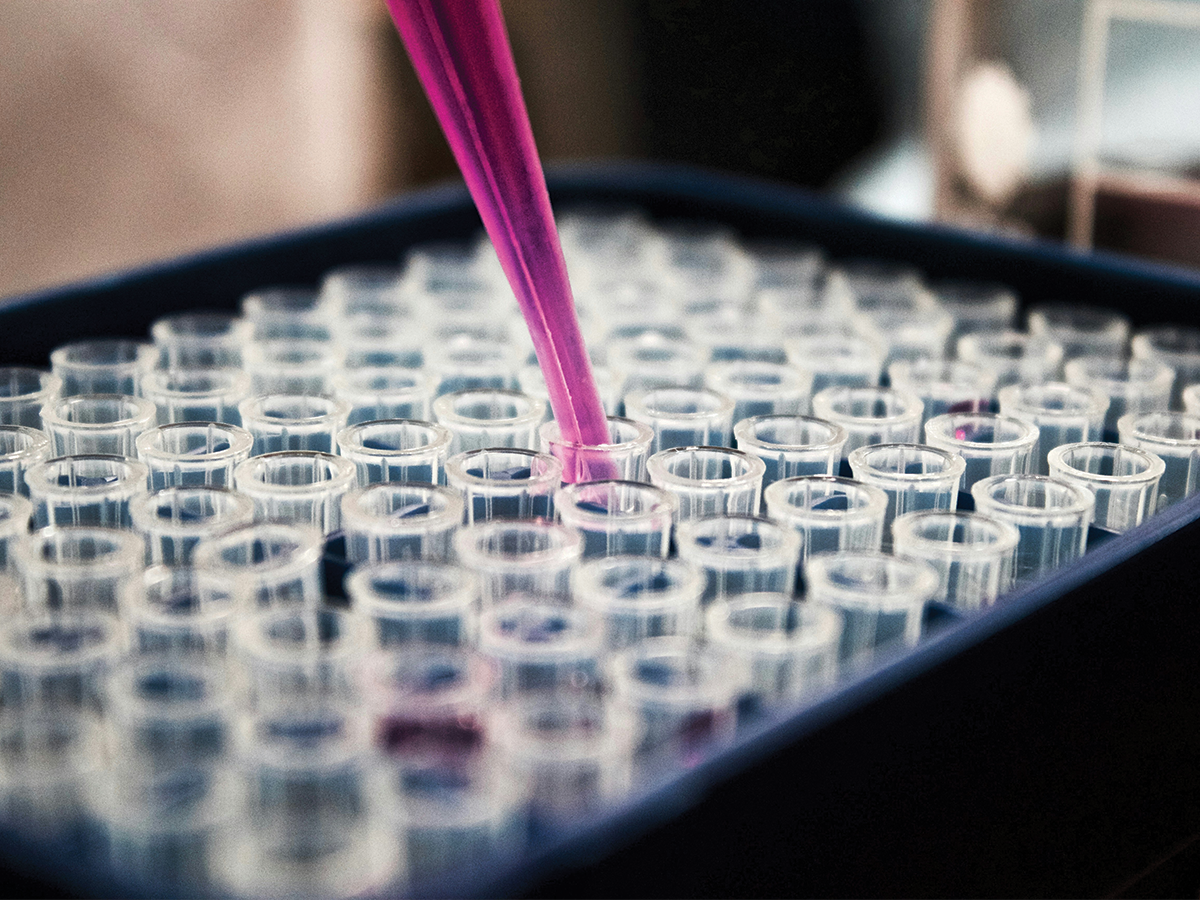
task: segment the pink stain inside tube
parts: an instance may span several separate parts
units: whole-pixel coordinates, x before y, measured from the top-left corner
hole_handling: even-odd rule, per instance
[[[526,320],[547,387],[551,407],[565,440],[584,445],[600,445],[609,442],[608,426],[581,335],[543,173],[535,145],[498,0],[387,0],[389,9],[458,164]]]

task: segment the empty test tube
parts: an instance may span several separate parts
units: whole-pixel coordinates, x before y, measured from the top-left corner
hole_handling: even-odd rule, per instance
[[[1031,462],[1039,434],[1037,426],[1014,417],[988,413],[952,413],[931,418],[925,425],[926,444],[957,454],[963,458],[965,464],[959,487],[959,504],[963,502],[962,494],[968,492],[977,481],[994,475],[1005,474],[1022,474],[1030,471]]]
[[[233,577],[219,570],[180,566],[155,565],[147,568],[138,583],[131,585],[123,607],[130,637],[130,649],[132,654],[175,658],[194,657],[224,660],[228,645],[228,628],[234,615],[237,589]]]
[[[617,555],[668,556],[672,524],[679,503],[670,492],[649,484],[627,481],[597,481],[565,486],[555,494],[555,512],[562,523],[577,530],[583,537],[583,558]]]
[[[843,620],[839,657],[843,665],[868,663],[878,651],[916,644],[920,634],[925,603],[935,595],[938,587],[938,575],[926,562],[866,551],[812,554],[806,562],[804,573],[807,591],[806,602],[831,606],[841,613]]]
[[[32,503],[20,495],[0,493],[0,572],[15,568],[14,561],[15,545],[21,541],[29,532],[33,510]]]
[[[253,437],[252,455],[292,450],[335,452],[336,438],[347,422],[350,406],[347,401],[307,395],[270,394],[244,400],[238,407],[242,425]]]
[[[640,725],[641,737],[637,749],[640,754],[686,765],[697,763],[707,751],[732,739],[736,726],[737,701],[746,678],[724,653],[711,645],[701,645],[683,637],[661,637],[646,640],[618,654],[612,663],[611,677],[617,702],[632,710]]]
[[[563,440],[558,422],[546,422],[538,429],[542,452],[550,454],[563,463],[563,481],[569,483],[608,480],[645,481],[645,468],[655,433],[648,424],[610,415],[607,419],[609,443],[598,445],[587,445]]]
[[[700,569],[706,577],[706,587],[702,599],[706,605],[743,594],[763,592],[792,594],[801,555],[802,538],[799,532],[769,519],[743,515],[722,515],[680,522],[676,537],[679,557]]]
[[[97,339],[71,343],[55,349],[50,356],[52,372],[62,380],[61,395],[65,397],[83,394],[111,394],[139,396],[143,377],[156,367],[159,354],[158,349],[149,343],[118,339]]]
[[[962,610],[975,610],[989,606],[1011,586],[1015,554],[1020,534],[1013,524],[972,512],[961,512],[950,510],[926,510],[897,517],[892,527],[894,549],[897,556],[919,559],[929,564],[939,575],[939,587],[933,598]]]
[[[367,264],[353,264],[338,267],[325,272],[319,292],[321,305],[329,310],[331,316],[353,315],[365,312],[383,312],[407,307],[401,267],[393,265]]]
[[[742,419],[733,427],[737,449],[762,460],[766,467],[763,479],[764,488],[780,479],[809,475],[833,475],[838,472],[846,436],[845,429],[833,423],[807,416],[767,415]]]
[[[554,495],[562,482],[563,467],[561,461],[553,456],[531,450],[495,448],[470,451],[453,456],[446,462],[446,481],[449,486],[460,491],[463,497],[466,524],[502,519],[553,518]]]
[[[1124,415],[1169,410],[1175,372],[1162,363],[1152,359],[1132,359],[1086,356],[1069,360],[1064,367],[1066,382],[1077,387],[1091,389],[1107,396],[1109,400],[1102,431],[1104,441],[1115,441],[1118,436],[1117,422]]]
[[[50,615],[44,613],[21,615],[10,621],[0,635],[0,695],[7,710],[44,712],[62,716],[65,710],[99,711],[103,708],[108,678],[124,653],[125,643],[119,620],[113,615],[81,611],[68,616]]]
[[[735,401],[733,419],[735,423],[752,416],[779,415],[797,415],[808,411],[813,379],[812,373],[794,364],[747,360],[711,362],[705,370],[705,386]]]
[[[534,817],[542,822],[569,819],[594,811],[625,796],[632,784],[632,754],[638,736],[634,718],[628,710],[596,697],[557,695],[521,698],[500,708],[493,717],[492,734],[498,754],[498,763],[515,777],[529,800]]]
[[[41,428],[40,410],[60,395],[62,388],[62,379],[57,375],[29,367],[7,366],[0,368],[0,425],[13,425],[34,428]]]
[[[898,516],[924,509],[955,510],[960,481],[965,470],[965,461],[955,453],[926,445],[897,443],[862,446],[850,454],[850,465],[856,480],[880,488],[888,495],[888,505],[884,520],[883,549],[891,549],[890,525]]]
[[[577,692],[597,685],[600,677],[599,666],[603,648],[603,633],[599,617],[589,609],[545,602],[532,599],[513,598],[484,610],[481,616],[479,650],[498,666],[498,692],[504,697],[564,690]]]
[[[333,391],[333,376],[343,365],[344,353],[340,347],[326,340],[280,338],[272,340],[258,340],[248,343],[243,351],[244,369],[250,376],[252,395],[277,394],[307,395],[312,396],[331,395]]]
[[[1052,382],[1040,385],[1011,385],[1000,390],[999,395],[1000,412],[1032,423],[1039,428],[1038,441],[1032,459],[1031,470],[1039,475],[1048,473],[1047,458],[1049,450],[1064,443],[1099,440],[1102,435],[1106,412],[1109,402],[1107,396],[1093,389]]]
[[[144,398],[116,395],[77,395],[53,401],[42,409],[42,427],[51,439],[55,456],[98,454],[135,457],[135,438],[156,425],[156,408],[153,402]]]
[[[834,476],[806,476],[779,480],[764,490],[765,513],[772,519],[785,524],[801,534],[801,559],[807,559],[810,554],[843,551],[880,550],[889,496],[880,488],[846,478]]]
[[[147,491],[148,468],[142,463],[125,457],[103,455],[60,457],[36,464],[26,471],[25,478],[34,507],[35,524],[39,527],[51,525],[91,525],[121,528],[131,525],[129,506],[134,497]]]
[[[464,504],[462,495],[457,489],[413,482],[379,483],[350,491],[341,499],[341,525],[345,535],[346,557],[351,564],[406,559],[448,560],[452,553],[452,536],[464,520]]]
[[[40,529],[27,536],[17,547],[16,563],[23,584],[26,605],[39,613],[63,613],[96,612],[116,615],[124,602],[131,585],[139,581],[144,567],[144,546],[134,532],[113,528],[78,526],[55,526]]]
[[[536,448],[536,429],[544,420],[546,408],[544,401],[513,391],[491,390],[468,390],[438,397],[433,404],[433,411],[436,421],[449,430],[452,436],[450,450],[452,454],[469,450],[496,447]]]
[[[431,375],[418,369],[391,367],[371,367],[344,370],[334,374],[334,396],[350,404],[349,424],[385,419],[402,419],[426,421],[430,418],[435,385]]]
[[[33,466],[50,458],[51,450],[49,438],[38,428],[21,425],[0,425],[0,492],[28,495],[29,488],[25,478],[26,471]]]
[[[884,361],[885,366],[901,360],[915,360],[925,358],[939,359],[945,356],[947,345],[955,324],[950,313],[936,306],[922,303],[911,305],[884,306],[870,311],[853,313],[851,319],[857,331],[887,349]]]
[[[1037,385],[1057,380],[1064,355],[1063,347],[1046,336],[1008,330],[995,332],[985,331],[965,335],[959,339],[957,347],[958,359],[983,368],[995,374],[997,389],[1014,384]]]
[[[1153,453],[1126,445],[1098,442],[1061,445],[1051,450],[1048,459],[1050,476],[1087,489],[1096,497],[1092,523],[1101,528],[1120,533],[1136,526],[1146,517],[1154,513],[1159,483],[1165,469],[1164,461]]]
[[[239,464],[234,473],[234,482],[237,490],[251,498],[255,505],[257,516],[260,520],[311,525],[328,534],[340,529],[341,499],[356,483],[356,470],[354,464],[345,458],[315,451],[287,451],[252,457]]]
[[[666,636],[689,637],[697,627],[700,613],[700,599],[706,587],[706,580],[702,572],[693,565],[681,559],[669,559],[640,556],[611,556],[584,561],[572,575],[572,593],[576,603],[595,612],[602,620],[606,646],[613,650],[629,647],[647,639]]]
[[[160,425],[178,422],[211,422],[242,425],[238,405],[249,395],[250,379],[245,372],[235,369],[170,369],[150,371],[144,379],[142,387],[143,396],[156,405],[157,420]]]
[[[371,624],[371,645],[384,649],[417,644],[470,645],[478,633],[478,603],[481,589],[478,574],[455,564],[424,559],[403,561],[373,562],[355,566],[347,577],[346,588],[354,613]]]
[[[725,447],[731,444],[733,420],[735,405],[733,400],[713,390],[683,387],[666,387],[653,390],[627,393],[625,399],[625,412],[627,417],[650,426],[654,434],[650,453],[655,453],[675,447],[693,447],[698,446]]]
[[[1112,310],[1075,304],[1053,303],[1030,307],[1027,323],[1031,335],[1047,337],[1063,347],[1065,361],[1080,356],[1099,356],[1124,357],[1129,338],[1130,323],[1127,317]]]
[[[1118,423],[1120,443],[1150,452],[1161,458],[1165,467],[1159,482],[1157,500],[1153,507],[1159,511],[1195,492],[1200,484],[1200,417],[1183,413],[1157,412],[1138,415],[1126,415]]]
[[[242,317],[253,325],[252,341],[277,339],[308,339],[329,340],[330,334],[331,310],[324,304],[318,292],[310,287],[297,285],[276,285],[262,288],[243,295],[239,305]]]
[[[919,397],[910,392],[878,387],[851,388],[847,387],[830,387],[813,396],[813,414],[819,418],[840,426],[846,431],[846,441],[842,449],[842,460],[847,461],[852,450],[867,445],[885,443],[910,443],[918,441],[923,417],[923,404]]]
[[[605,362],[623,384],[625,393],[652,391],[659,388],[678,387],[699,388],[703,381],[703,371],[708,357],[704,348],[683,338],[670,338],[658,332],[647,332],[634,337],[610,341],[606,347]]]
[[[1147,328],[1135,333],[1131,342],[1132,356],[1136,359],[1151,359],[1163,363],[1175,372],[1170,409],[1181,409],[1183,391],[1186,386],[1200,382],[1200,330],[1194,327],[1165,325]]]
[[[194,553],[195,568],[223,573],[234,580],[239,604],[250,608],[296,604],[315,605],[322,599],[320,568],[324,544],[323,535],[311,526],[265,522],[246,526],[200,541]]]
[[[255,505],[249,497],[225,488],[205,486],[175,486],[136,496],[130,503],[130,512],[133,528],[144,537],[148,564],[186,565],[191,562],[195,547],[200,540],[254,522]]]
[[[444,481],[444,468],[453,441],[450,430],[441,425],[416,420],[386,419],[356,424],[342,430],[337,436],[338,454],[354,463],[359,486],[388,482],[407,482],[438,483]]]
[[[517,385],[517,373],[524,361],[522,350],[513,343],[495,341],[487,337],[459,333],[446,342],[436,342],[425,354],[426,369],[432,373],[437,384],[435,391],[436,396],[467,390],[484,389],[514,389]]]
[[[1014,579],[1019,585],[1083,556],[1095,504],[1094,495],[1085,488],[1043,475],[998,475],[976,483],[972,489],[976,511],[1016,526],[1020,535],[1015,558]]]
[[[1015,293],[1005,285],[979,281],[943,281],[930,285],[942,308],[951,314],[955,324],[951,336],[952,343],[965,334],[977,332],[994,332],[1012,328],[1017,312],[1017,298]]]
[[[253,322],[228,312],[218,311],[195,311],[164,316],[151,324],[150,333],[153,342],[160,352],[160,362],[165,370],[184,369],[239,369],[242,363],[242,348],[253,336]]]
[[[928,359],[899,361],[887,367],[891,387],[918,395],[924,405],[923,422],[942,414],[962,412],[986,412],[991,410],[997,379],[995,373],[970,363]]]
[[[812,388],[813,394],[831,387],[871,387],[878,383],[884,363],[885,351],[874,339],[847,331],[845,327],[831,327],[824,322],[820,326],[791,333],[785,342],[789,361],[814,372]]]
[[[406,371],[422,370],[426,363],[426,355],[429,339],[423,330],[414,326],[411,315],[397,313],[384,316],[372,314],[352,316],[336,322],[336,338],[344,351],[343,365],[347,374],[362,371],[375,371],[396,369]],[[436,387],[436,379],[432,372],[425,372],[426,378]],[[344,372],[334,374],[335,389],[339,377]]]
[[[831,607],[795,601],[789,593],[750,593],[710,606],[706,618],[706,636],[711,643],[722,650],[747,673],[746,695],[761,707],[774,707],[811,696],[829,687],[837,676],[840,639],[843,627],[842,617]]]
[[[678,501],[677,521],[723,514],[754,514],[758,512],[765,466],[762,460],[739,451],[720,447],[675,447],[655,454],[648,460],[647,469],[651,483],[672,493]]]
[[[581,535],[571,528],[543,520],[495,520],[462,528],[454,535],[454,547],[460,563],[479,573],[482,579],[481,599],[485,608],[512,595],[518,594],[543,601],[564,600],[568,597],[570,571],[582,556],[583,541]]]
[[[212,422],[186,422],[159,426],[143,433],[137,440],[137,457],[148,467],[151,490],[174,486],[201,486],[232,487],[234,483],[233,474],[236,466],[250,457],[253,439],[249,432],[237,426]]]

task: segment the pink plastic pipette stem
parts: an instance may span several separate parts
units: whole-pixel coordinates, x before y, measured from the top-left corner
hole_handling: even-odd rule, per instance
[[[609,443],[608,428],[580,331],[548,194],[498,0],[387,0],[390,12],[463,175],[527,323],[544,377],[553,412],[565,440],[591,445]]]

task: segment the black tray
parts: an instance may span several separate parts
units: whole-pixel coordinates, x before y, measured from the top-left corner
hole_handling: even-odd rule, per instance
[[[1105,544],[982,616],[943,629],[936,637],[657,790],[569,833],[508,868],[468,871],[421,892],[486,896],[879,895],[1088,895],[1167,889],[1146,873],[1200,832],[1200,611],[1191,556],[1200,544],[1200,497],[1193,497]],[[793,237],[821,245],[832,255],[904,260],[934,277],[986,278],[1011,284],[1025,303],[1067,299],[1122,310],[1137,327],[1159,322],[1200,324],[1200,278],[1100,254],[1083,256],[1046,245],[886,222],[787,187],[682,168],[632,164],[562,168],[549,179],[555,205],[633,204],[655,217],[719,220],[747,236]],[[410,243],[469,236],[480,227],[464,189],[451,187],[410,195],[357,219],[233,246],[82,284],[10,300],[0,311],[0,362],[45,365],[50,349],[69,340],[104,335],[141,335],[159,315],[198,307],[230,308],[250,289],[276,283],[316,283],[325,270],[346,263],[396,260]],[[0,843],[17,888],[121,895],[131,888],[11,834]]]

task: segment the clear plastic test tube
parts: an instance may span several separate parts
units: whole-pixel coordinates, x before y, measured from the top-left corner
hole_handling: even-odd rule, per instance
[[[562,482],[563,467],[560,460],[548,454],[524,449],[494,448],[470,451],[452,456],[446,463],[446,480],[448,485],[462,492],[466,524],[502,519],[553,518],[554,496]]]
[[[887,367],[891,387],[917,395],[924,405],[923,422],[942,414],[960,412],[986,412],[991,410],[997,379],[995,373],[970,363],[928,359],[920,359],[909,361],[898,361]]]
[[[602,445],[588,445],[562,440],[559,424],[552,421],[539,426],[539,435],[542,451],[560,460],[563,465],[563,481],[569,483],[609,480],[644,481],[646,464],[655,433],[648,424],[610,415],[607,420],[610,442]]]
[[[328,340],[331,326],[331,311],[314,288],[300,285],[276,285],[255,290],[243,296],[239,304],[242,317],[253,325],[253,340],[258,341],[274,339],[314,339]]]
[[[426,559],[400,561],[373,562],[356,565],[347,577],[346,588],[354,613],[370,624],[370,641],[373,646],[383,649],[429,644],[470,646],[478,635],[478,604],[481,590],[479,575],[456,564]]]
[[[601,698],[557,695],[521,698],[500,708],[493,717],[492,732],[500,765],[513,774],[528,798],[535,820],[546,822],[569,820],[590,813],[625,796],[632,785],[632,755],[638,732],[631,712]]]
[[[805,564],[806,602],[831,606],[841,613],[843,620],[839,657],[843,666],[868,663],[879,651],[916,643],[920,635],[925,603],[935,595],[938,587],[938,574],[925,562],[869,551],[812,554]]]
[[[794,364],[747,360],[711,362],[705,370],[705,386],[735,401],[733,419],[735,423],[752,416],[779,415],[796,415],[808,412],[813,380],[812,373]]]
[[[181,369],[239,369],[242,363],[242,346],[252,338],[253,323],[230,312],[212,310],[180,313],[162,317],[151,324],[150,333],[154,345],[159,349],[161,364],[165,370]]]
[[[140,435],[137,441],[137,456],[148,468],[151,488],[156,490],[172,486],[233,486],[233,472],[237,465],[249,458],[253,442],[251,434],[238,426],[211,422],[186,422],[158,426]]]
[[[69,710],[99,711],[103,708],[108,678],[124,654],[124,636],[116,616],[81,611],[69,616],[36,614],[16,616],[0,634],[0,697],[7,711],[33,711],[65,716]]]
[[[957,347],[958,359],[991,371],[996,377],[997,390],[1013,384],[1037,385],[1057,380],[1064,355],[1063,347],[1045,335],[1034,335],[1016,331],[986,331],[965,335],[959,339]]]
[[[776,707],[815,695],[831,685],[837,676],[839,647],[843,625],[841,616],[830,607],[796,601],[787,593],[749,593],[712,606],[707,611],[705,632],[708,640],[735,660],[748,675],[747,695],[762,707]]]
[[[1013,524],[976,513],[947,510],[926,510],[897,517],[892,527],[895,552],[897,556],[919,559],[931,565],[938,574],[939,586],[934,599],[964,610],[975,610],[989,606],[1011,586],[1015,554],[1020,534]]]
[[[1134,334],[1131,343],[1132,356],[1136,359],[1149,359],[1156,360],[1170,367],[1175,373],[1170,409],[1180,409],[1183,401],[1183,390],[1189,385],[1200,382],[1200,328],[1185,326],[1162,325],[1143,329]]]
[[[50,458],[51,454],[50,439],[38,428],[21,425],[0,425],[0,492],[28,495],[29,489],[25,479],[25,472],[33,466]]]
[[[0,425],[22,426],[36,429],[41,427],[40,410],[59,396],[62,390],[62,379],[57,375],[34,368],[15,366],[0,367]]]
[[[654,435],[650,448],[651,454],[676,447],[692,447],[696,446],[725,447],[731,444],[734,408],[733,400],[713,390],[683,387],[666,387],[653,390],[628,393],[625,398],[625,413],[629,419],[649,425]]]
[[[1027,321],[1029,332],[1034,335],[1047,337],[1063,347],[1065,361],[1080,356],[1099,356],[1124,357],[1129,338],[1130,322],[1126,316],[1112,310],[1078,304],[1060,303],[1049,303],[1030,307]]]
[[[111,394],[139,396],[143,377],[156,367],[159,354],[158,349],[149,343],[120,339],[98,339],[75,342],[61,346],[51,352],[50,359],[53,373],[62,380],[61,396],[73,396],[83,394]]]
[[[1021,474],[1029,471],[1039,434],[1037,426],[1014,417],[988,413],[950,413],[930,419],[925,426],[926,444],[957,454],[963,458],[965,465],[959,487],[960,494],[968,492],[977,481],[997,474]]]
[[[850,479],[834,476],[805,476],[780,480],[769,486],[764,493],[765,512],[771,518],[785,524],[802,534],[801,558],[806,559],[813,553],[880,549],[889,497],[882,489]]]
[[[1138,415],[1127,415],[1118,422],[1120,443],[1153,453],[1163,460],[1165,468],[1159,483],[1155,510],[1160,511],[1194,493],[1200,486],[1200,416],[1171,412],[1157,412]]]
[[[862,335],[851,333],[843,328],[824,326],[790,334],[785,341],[789,361],[811,370],[814,374],[812,388],[813,394],[831,387],[870,387],[878,384],[884,363],[885,351],[875,340]]]
[[[687,765],[697,763],[707,751],[732,739],[736,726],[736,707],[746,677],[725,654],[711,645],[701,645],[683,637],[659,637],[643,641],[618,654],[611,663],[611,678],[617,702],[629,708],[637,717],[642,733],[636,752],[652,759]]]
[[[338,371],[333,378],[334,396],[351,404],[348,424],[385,419],[402,419],[426,421],[430,418],[435,385],[432,375],[419,369],[392,367],[367,367]]]
[[[697,629],[700,613],[700,600],[706,586],[704,574],[692,564],[677,558],[670,559],[641,556],[610,556],[585,561],[572,573],[572,593],[576,603],[595,612],[602,620],[606,646],[611,650],[619,650],[652,638],[667,636],[688,637]]]
[[[1011,328],[1014,324],[1017,311],[1017,295],[1005,285],[981,281],[959,280],[937,282],[930,287],[943,309],[950,313],[955,323],[951,338],[952,343],[965,334],[984,331],[999,331]]]
[[[1109,404],[1108,396],[1090,388],[1077,387],[1062,383],[1051,382],[1040,385],[1011,385],[1000,390],[999,395],[1000,412],[1032,423],[1039,428],[1038,440],[1031,462],[1031,470],[1038,474],[1048,474],[1047,456],[1050,449],[1065,443],[1099,440],[1102,436],[1106,412]]]
[[[243,400],[238,407],[242,425],[253,437],[252,455],[294,450],[335,453],[336,437],[346,425],[351,405],[346,401],[307,395],[271,394]]]
[[[853,388],[845,387],[830,387],[813,396],[813,414],[819,418],[840,426],[846,431],[846,440],[842,449],[842,460],[847,461],[852,450],[867,445],[885,443],[912,442],[919,440],[920,428],[923,418],[923,404],[919,397],[907,391],[876,387]]]
[[[888,506],[884,521],[883,550],[891,547],[890,525],[899,516],[924,509],[955,510],[960,481],[965,470],[965,461],[956,453],[926,445],[897,443],[862,446],[850,454],[850,465],[856,480],[880,488],[888,495]]]
[[[175,658],[195,657],[224,661],[228,645],[228,629],[235,612],[237,587],[235,575],[216,569],[202,569],[191,566],[153,565],[145,570],[138,584],[131,585],[123,608],[130,637],[131,654]]]
[[[50,436],[55,456],[98,454],[135,457],[135,438],[156,425],[157,410],[153,402],[143,398],[118,395],[77,395],[53,401],[42,409],[42,428]]]
[[[810,475],[835,475],[839,470],[846,433],[840,425],[808,416],[768,415],[743,419],[734,425],[734,436],[737,449],[762,460],[766,467],[763,480],[764,488],[780,479]]]
[[[483,389],[514,389],[517,385],[517,372],[524,361],[521,349],[514,344],[468,334],[458,334],[446,342],[435,341],[425,355],[425,369],[432,373],[437,384],[435,392],[437,396],[466,390]]]
[[[484,609],[512,595],[528,596],[541,602],[565,600],[569,595],[569,573],[581,558],[583,543],[581,535],[571,528],[543,520],[495,520],[462,528],[454,535],[454,545],[459,563],[481,574],[482,583],[481,597]]]
[[[705,604],[723,601],[742,594],[765,592],[792,594],[801,555],[802,535],[784,524],[763,518],[743,515],[723,515],[681,522],[675,534],[679,557],[700,569],[706,577],[706,587],[702,599]]]
[[[761,459],[736,450],[722,447],[676,447],[653,454],[648,461],[647,470],[651,483],[672,493],[678,501],[677,521],[723,514],[754,514],[758,512],[765,466]]]
[[[338,454],[354,463],[359,486],[388,482],[405,482],[438,483],[444,481],[444,468],[454,438],[447,427],[429,422],[399,419],[385,419],[354,424],[344,429],[337,435]]]
[[[147,491],[148,468],[142,463],[125,457],[103,455],[57,457],[37,464],[26,470],[25,479],[34,508],[35,524],[39,527],[51,525],[91,525],[122,528],[130,526],[129,504],[134,497]]]
[[[333,377],[343,364],[344,354],[340,347],[327,340],[297,339],[280,338],[272,340],[255,340],[245,345],[243,368],[251,376],[251,394],[331,395],[333,391]]]
[[[20,495],[0,493],[0,573],[15,568],[14,561],[15,545],[21,542],[29,532],[33,510],[32,503]]]
[[[1083,556],[1095,505],[1094,495],[1085,488],[1043,475],[998,475],[976,483],[972,489],[976,510],[984,515],[1015,525],[1020,535],[1015,558],[1014,579],[1019,585]]]
[[[544,401],[513,391],[479,389],[447,394],[437,398],[433,404],[433,414],[437,422],[449,430],[452,436],[450,450],[451,454],[492,447],[510,447],[536,449],[536,428],[544,421],[546,406]]]
[[[377,484],[351,490],[341,499],[341,524],[345,535],[346,559],[353,565],[368,562],[420,559],[438,560],[451,558],[452,536],[463,522],[464,498],[456,489],[421,483],[394,482]]]
[[[1099,442],[1086,442],[1062,445],[1051,450],[1048,459],[1050,475],[1063,481],[1088,489],[1095,497],[1093,524],[1101,528],[1120,533],[1136,526],[1146,517],[1155,513],[1159,482],[1166,468],[1163,460],[1153,453],[1127,445]]]
[[[670,338],[656,331],[648,331],[637,336],[609,341],[605,353],[605,362],[623,384],[627,395],[632,392],[650,392],[660,388],[674,387],[699,388],[703,381],[703,371],[707,361],[707,353],[704,348],[683,338]]]
[[[1175,374],[1173,370],[1157,360],[1085,356],[1069,360],[1064,367],[1067,384],[1104,393],[1109,400],[1102,431],[1104,440],[1113,441],[1118,437],[1117,422],[1124,415],[1168,410]]]
[[[600,661],[603,651],[603,633],[599,617],[586,608],[515,597],[485,609],[480,618],[479,648],[498,668],[498,691],[501,697],[508,698],[525,694],[569,690],[577,692],[598,685],[600,676]]]
[[[672,524],[678,505],[674,495],[664,489],[640,482],[620,481],[596,481],[564,486],[555,494],[555,510],[559,520],[583,535],[583,558],[618,555],[632,555],[666,557],[669,551]]]
[[[143,396],[156,405],[158,425],[178,422],[213,422],[242,425],[238,404],[247,397],[250,389],[250,378],[245,372],[235,369],[180,369],[156,370],[147,374],[142,385]]]
[[[323,534],[310,526],[266,522],[245,526],[217,536],[203,539],[196,548],[193,561],[196,568],[221,573],[234,580],[238,604],[247,608],[292,605],[316,605],[322,598],[321,563],[324,546]]]
[[[269,521],[312,525],[328,535],[340,528],[341,499],[356,483],[355,465],[345,458],[315,451],[286,451],[251,457],[238,465],[234,474],[235,488],[254,502],[258,519]]]
[[[52,614],[94,612],[117,615],[131,585],[139,580],[144,567],[144,547],[137,535],[130,531],[113,528],[82,526],[53,526],[36,530],[17,545],[16,565],[22,580],[27,607],[40,613]]]
[[[176,565],[190,565],[195,547],[200,539],[253,523],[255,510],[253,501],[249,497],[225,488],[206,486],[175,486],[136,496],[131,502],[130,511],[133,527],[145,539],[147,562],[151,564]]]

